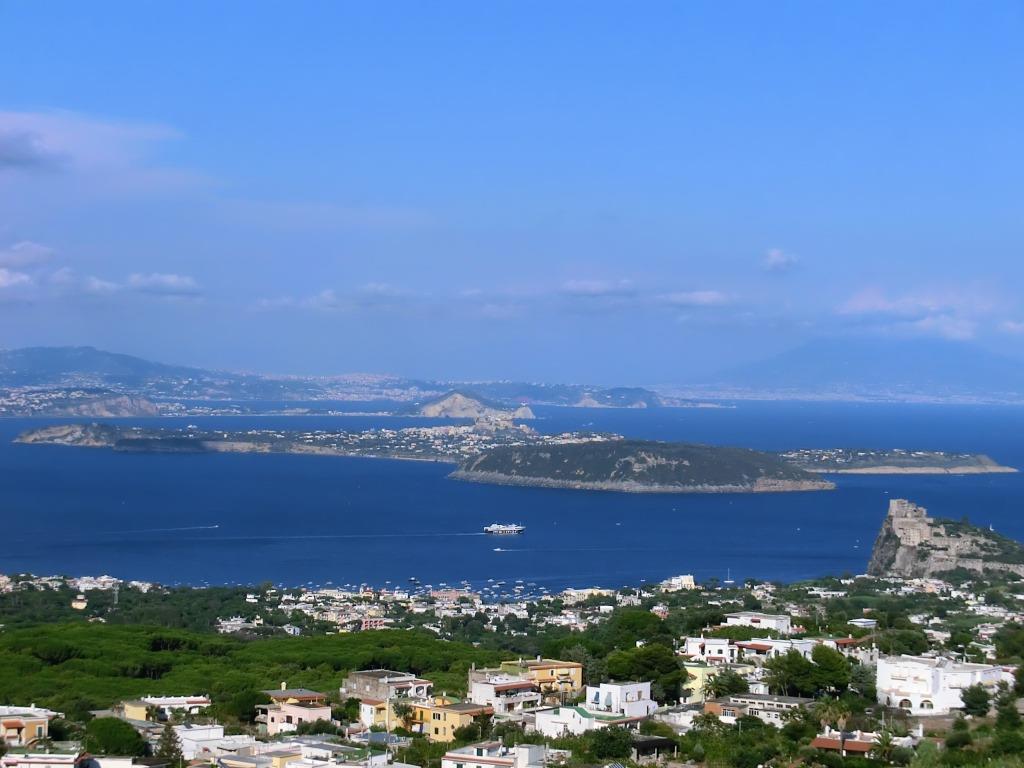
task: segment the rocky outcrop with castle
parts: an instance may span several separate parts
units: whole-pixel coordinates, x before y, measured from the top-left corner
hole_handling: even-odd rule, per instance
[[[981,573],[987,570],[1011,572],[1024,575],[1024,548],[1017,542],[985,529],[963,522],[936,519],[928,516],[926,509],[906,499],[892,499],[885,519],[874,546],[868,568],[869,575],[908,578],[922,578],[938,576],[945,572],[960,569]]]

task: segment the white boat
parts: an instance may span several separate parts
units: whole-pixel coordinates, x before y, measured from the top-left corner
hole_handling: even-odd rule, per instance
[[[506,524],[494,523],[484,527],[483,530],[485,533],[497,535],[509,535],[520,534],[525,530],[524,526],[517,524]]]

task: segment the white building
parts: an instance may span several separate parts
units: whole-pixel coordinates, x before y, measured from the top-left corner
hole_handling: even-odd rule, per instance
[[[730,639],[722,638],[686,637],[680,653],[694,661],[700,661],[710,664],[731,664],[737,661],[739,652],[737,646]]]
[[[142,696],[141,701],[162,711],[167,717],[176,711],[182,711],[191,715],[197,715],[212,704],[208,696],[201,695],[193,696]]]
[[[224,728],[220,725],[178,725],[172,727],[180,742],[182,754],[185,760],[191,760],[204,753],[212,753],[224,738]]]
[[[15,752],[8,752],[0,757],[0,768],[76,768],[83,759],[79,752],[62,753]]]
[[[877,699],[881,704],[906,710],[915,715],[946,714],[963,706],[960,691],[978,683],[993,692],[1000,680],[1009,679],[1000,666],[983,664],[965,663],[942,657],[936,658],[903,655],[879,658],[876,670]]]
[[[512,747],[503,746],[501,742],[482,742],[449,751],[442,757],[441,768],[542,768],[546,765],[547,749],[544,745],[519,745]]]
[[[698,589],[693,574],[685,574],[672,577],[661,582],[660,586],[663,591],[670,591],[693,590]]]
[[[651,682],[609,682],[586,687],[585,707],[594,712],[609,713],[631,717],[647,717],[657,708],[657,704],[650,698]]]
[[[613,726],[634,728],[656,710],[657,704],[650,697],[651,682],[612,682],[594,686],[587,686],[584,706],[564,706],[535,710],[535,729],[546,736],[552,738],[568,734],[579,735],[587,731]]]
[[[542,696],[535,681],[505,674],[496,674],[483,679],[471,682],[470,691],[470,699],[473,703],[492,707],[496,715],[521,711],[525,708],[534,708],[541,704]]]
[[[776,631],[782,635],[789,635],[792,631],[791,619],[788,615],[780,614],[769,614],[751,611],[744,611],[725,614],[726,626],[743,626]]]

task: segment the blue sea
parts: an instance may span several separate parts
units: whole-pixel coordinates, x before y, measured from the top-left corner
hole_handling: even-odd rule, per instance
[[[1024,474],[964,476],[839,476],[836,492],[699,495],[641,495],[481,485],[448,480],[450,465],[421,462],[282,455],[133,455],[100,450],[12,444],[12,437],[45,421],[0,419],[0,573],[102,574],[173,584],[255,583],[269,581],[286,585],[406,584],[411,577],[434,585],[517,580],[554,590],[570,586],[622,586],[688,572],[706,578],[795,580],[825,575],[863,572],[890,497],[906,497],[926,506],[934,515],[969,520],[1024,540]],[[540,408],[535,427],[546,432],[585,429],[617,432],[630,437],[699,442],[777,450],[802,447],[902,448],[985,452],[1001,463],[1024,468],[1024,407],[742,402],[730,408],[629,410]],[[221,417],[122,421],[133,424],[180,426],[190,423],[227,428],[360,428],[425,424],[424,420],[373,416],[314,416],[310,417]],[[482,526],[495,521],[523,523],[527,531],[519,537],[494,538],[481,533]]]

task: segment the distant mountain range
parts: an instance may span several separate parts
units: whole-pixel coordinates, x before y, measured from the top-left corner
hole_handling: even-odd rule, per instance
[[[240,373],[166,364],[88,347],[37,347],[0,351],[0,390],[14,388],[92,390],[96,399],[128,394],[158,401],[185,400],[252,402],[380,401],[401,402],[418,409],[454,392],[464,393],[490,407],[507,410],[527,405],[627,408],[698,405],[697,398],[831,399],[835,400],[1024,402],[1024,363],[966,342],[845,338],[813,341],[773,357],[729,369],[716,376],[660,393],[643,387],[601,387],[576,384],[441,381],[382,375],[353,374],[329,377],[275,376]]]
[[[883,400],[928,399],[970,399],[1024,401],[1024,363],[989,351],[972,343],[940,340],[843,339],[815,340],[764,360],[735,367],[711,378],[706,384],[717,389],[779,397],[794,396],[845,396]]]
[[[330,377],[274,376],[236,373],[154,362],[129,355],[108,352],[90,347],[34,347],[0,351],[0,388],[26,387],[57,390],[73,388],[95,390],[95,398],[127,393],[155,399],[266,401],[397,401],[425,406],[456,391],[464,392],[484,404],[499,409],[515,409],[523,405],[547,405],[630,408],[658,407],[664,403],[653,390],[634,387],[606,387],[514,382],[471,382],[419,380],[392,376],[355,374]]]
[[[89,347],[31,347],[11,350],[0,350],[0,382],[9,386],[42,386],[62,383],[70,376],[91,376],[123,382],[140,382],[156,378],[205,376],[209,373],[199,369],[153,362],[129,355],[108,352]]]

